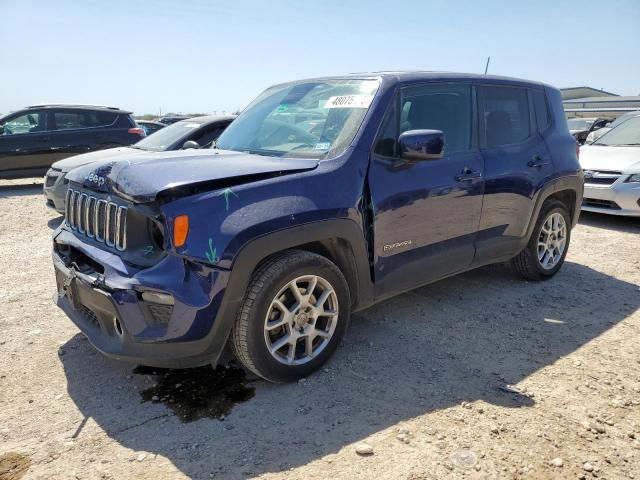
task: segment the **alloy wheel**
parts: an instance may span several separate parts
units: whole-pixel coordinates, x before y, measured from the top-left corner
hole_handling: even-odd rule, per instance
[[[327,280],[317,275],[304,275],[296,278],[285,285],[276,295],[268,309],[264,324],[264,337],[269,352],[279,362],[288,365],[302,365],[317,357],[328,345],[336,328],[339,313],[337,296],[335,290]]]
[[[555,212],[548,216],[542,225],[538,239],[537,250],[538,261],[543,269],[550,270],[555,267],[562,257],[566,246],[567,234],[567,226],[564,217],[559,213]]]

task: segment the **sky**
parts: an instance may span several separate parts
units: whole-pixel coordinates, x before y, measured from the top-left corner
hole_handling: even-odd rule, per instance
[[[640,95],[640,0],[468,1],[397,0],[393,1],[323,0],[0,0],[0,112],[5,113],[31,104],[51,102],[100,104],[130,109],[137,114],[167,112],[230,112],[243,107],[271,84],[316,76],[383,70],[428,70],[482,73],[490,55],[489,73],[542,81],[558,87],[589,86],[624,95]]]

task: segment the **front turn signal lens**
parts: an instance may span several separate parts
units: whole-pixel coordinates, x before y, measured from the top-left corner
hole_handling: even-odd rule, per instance
[[[180,215],[176,217],[175,216],[173,234],[174,247],[180,247],[184,245],[186,241],[189,229],[189,219],[188,215]]]

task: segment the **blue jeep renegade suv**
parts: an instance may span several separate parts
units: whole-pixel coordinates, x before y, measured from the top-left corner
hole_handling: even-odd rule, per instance
[[[352,313],[398,293],[483,265],[510,260],[515,269],[529,280],[547,280],[562,267],[582,201],[583,181],[574,140],[568,131],[559,91],[545,84],[492,76],[413,72],[387,72],[305,80],[274,86],[262,93],[225,131],[212,149],[152,153],[87,165],[70,172],[64,222],[54,234],[53,251],[59,305],[101,352],[116,358],[159,367],[185,367],[216,363],[226,343],[247,368],[270,381],[289,381],[308,375],[326,361],[339,344]]]

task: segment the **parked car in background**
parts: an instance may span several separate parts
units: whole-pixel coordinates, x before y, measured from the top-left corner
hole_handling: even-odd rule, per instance
[[[158,119],[158,122],[162,123],[166,125],[169,125],[176,122],[195,117],[192,115],[167,115]]]
[[[129,145],[138,141],[145,136],[144,130],[137,125],[130,112],[112,107],[77,105],[48,104],[31,106],[19,111],[8,114],[0,118],[0,178],[40,176],[57,160],[91,151]]]
[[[581,147],[580,162],[584,171],[585,183],[582,210],[616,215],[633,216],[640,216],[640,114],[628,119],[602,136],[594,144]]]
[[[584,144],[589,134],[594,131],[606,126],[611,120],[604,118],[572,118],[567,121],[570,132],[581,146]]]
[[[140,127],[144,129],[147,136],[152,134],[165,127],[166,124],[154,121],[144,120],[136,120],[136,122]]]
[[[628,120],[636,116],[640,116],[640,111],[632,111],[634,112],[629,112],[620,116],[607,125],[597,130],[592,131],[588,134],[585,144],[593,144],[596,140],[609,131]]]
[[[48,171],[45,177],[43,189],[47,206],[63,214],[65,207],[65,197],[67,189],[67,173],[74,168],[101,160],[109,160],[113,161],[120,157],[143,156],[145,153],[194,148],[209,148],[212,144],[230,123],[234,120],[235,116],[204,116],[174,123],[130,146],[104,150],[80,155],[54,163]]]
[[[215,364],[228,341],[236,357],[249,369],[269,381],[294,381],[318,369],[338,347],[348,325],[350,313],[392,296],[460,272],[491,263],[511,260],[516,271],[529,280],[548,280],[562,267],[582,200],[583,179],[574,138],[569,134],[559,90],[539,83],[486,75],[409,72],[361,74],[284,83],[265,90],[222,134],[213,149],[133,155],[80,167],[70,172],[65,220],[53,235],[53,253],[59,305],[98,349],[113,357],[145,365],[185,367]]]

